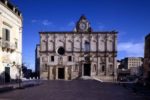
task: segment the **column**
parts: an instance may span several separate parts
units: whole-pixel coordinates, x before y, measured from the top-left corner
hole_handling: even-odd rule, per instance
[[[52,79],[53,81],[53,70],[52,66],[48,69],[51,69],[49,71],[50,75],[49,73],[50,77],[49,75],[51,81]]]
[[[65,80],[68,80],[68,67],[65,66],[65,74],[64,72],[65,76]]]
[[[55,79],[58,80],[58,67],[55,67]]]
[[[104,58],[106,59],[105,65],[106,71],[106,77],[109,73],[108,72],[109,67],[108,69],[109,65],[108,67],[109,63],[108,65],[108,57]]]
[[[100,57],[97,57],[98,62],[97,60],[98,63],[97,64],[98,70],[97,68],[98,72],[98,77],[100,75],[101,71],[101,67],[100,62],[101,64],[100,59]]]

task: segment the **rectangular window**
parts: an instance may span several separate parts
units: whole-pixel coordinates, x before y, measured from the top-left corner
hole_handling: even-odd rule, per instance
[[[72,61],[72,57],[70,56],[68,56],[68,61]]]
[[[3,27],[3,36],[2,36],[4,41],[10,41],[10,31],[8,29],[4,29]]]
[[[6,41],[10,41],[10,34],[9,30],[6,29]]]
[[[54,56],[51,56],[51,61],[54,62]]]
[[[90,50],[90,42],[86,41],[85,40],[84,49],[85,47],[85,52],[89,52]]]

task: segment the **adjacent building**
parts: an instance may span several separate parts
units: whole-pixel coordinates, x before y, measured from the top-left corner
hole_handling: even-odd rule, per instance
[[[0,0],[0,79],[1,83],[3,81],[8,82],[12,79],[16,79],[20,77],[21,69],[20,70],[22,63],[22,15],[18,8],[11,3],[7,0]]]
[[[93,77],[96,76],[102,78],[111,78],[111,79],[115,77],[117,62],[116,58],[117,56],[117,31],[94,32],[90,25],[90,23],[84,15],[80,17],[80,18],[76,24],[74,31],[68,32],[40,32],[40,44],[37,45],[36,52],[36,70],[39,74],[41,79],[55,80],[60,79],[69,80],[77,78],[83,76],[89,76]]]
[[[145,60],[141,57],[128,57],[126,58],[125,58],[121,60],[121,64],[120,64],[118,69],[123,70],[121,69],[126,70],[126,69],[130,70],[130,75],[138,75],[142,72],[139,71],[141,71],[141,67],[143,67],[143,60]]]
[[[121,61],[119,60],[117,60],[117,69],[120,67],[121,63]]]
[[[141,57],[127,57],[123,59],[118,62],[120,63],[117,70],[117,80],[120,81],[127,81],[129,77],[137,76],[140,77],[143,75],[143,69],[142,71],[143,67],[143,58]]]
[[[145,38],[145,47],[144,52],[145,50],[144,55],[144,78],[149,80],[150,82],[150,34],[148,34]]]
[[[28,69],[26,65],[24,64],[22,64],[22,75],[23,73],[22,77],[28,79],[30,79],[32,75],[32,73],[33,73],[31,69]]]

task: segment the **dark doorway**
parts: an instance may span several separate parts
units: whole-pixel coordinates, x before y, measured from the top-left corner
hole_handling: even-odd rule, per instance
[[[8,83],[10,82],[10,68],[9,67],[5,67],[5,82]]]
[[[102,72],[106,71],[105,70],[105,66],[103,64],[102,68]]]
[[[84,64],[84,76],[90,76],[91,72],[91,64]]]
[[[65,77],[64,72],[64,68],[58,68],[58,79],[64,79],[64,75]]]

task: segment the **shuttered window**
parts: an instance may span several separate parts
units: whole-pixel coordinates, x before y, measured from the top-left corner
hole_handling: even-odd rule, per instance
[[[5,42],[6,41],[10,41],[10,31],[7,29],[3,28],[2,32],[3,30],[2,34],[3,32],[2,37]]]

